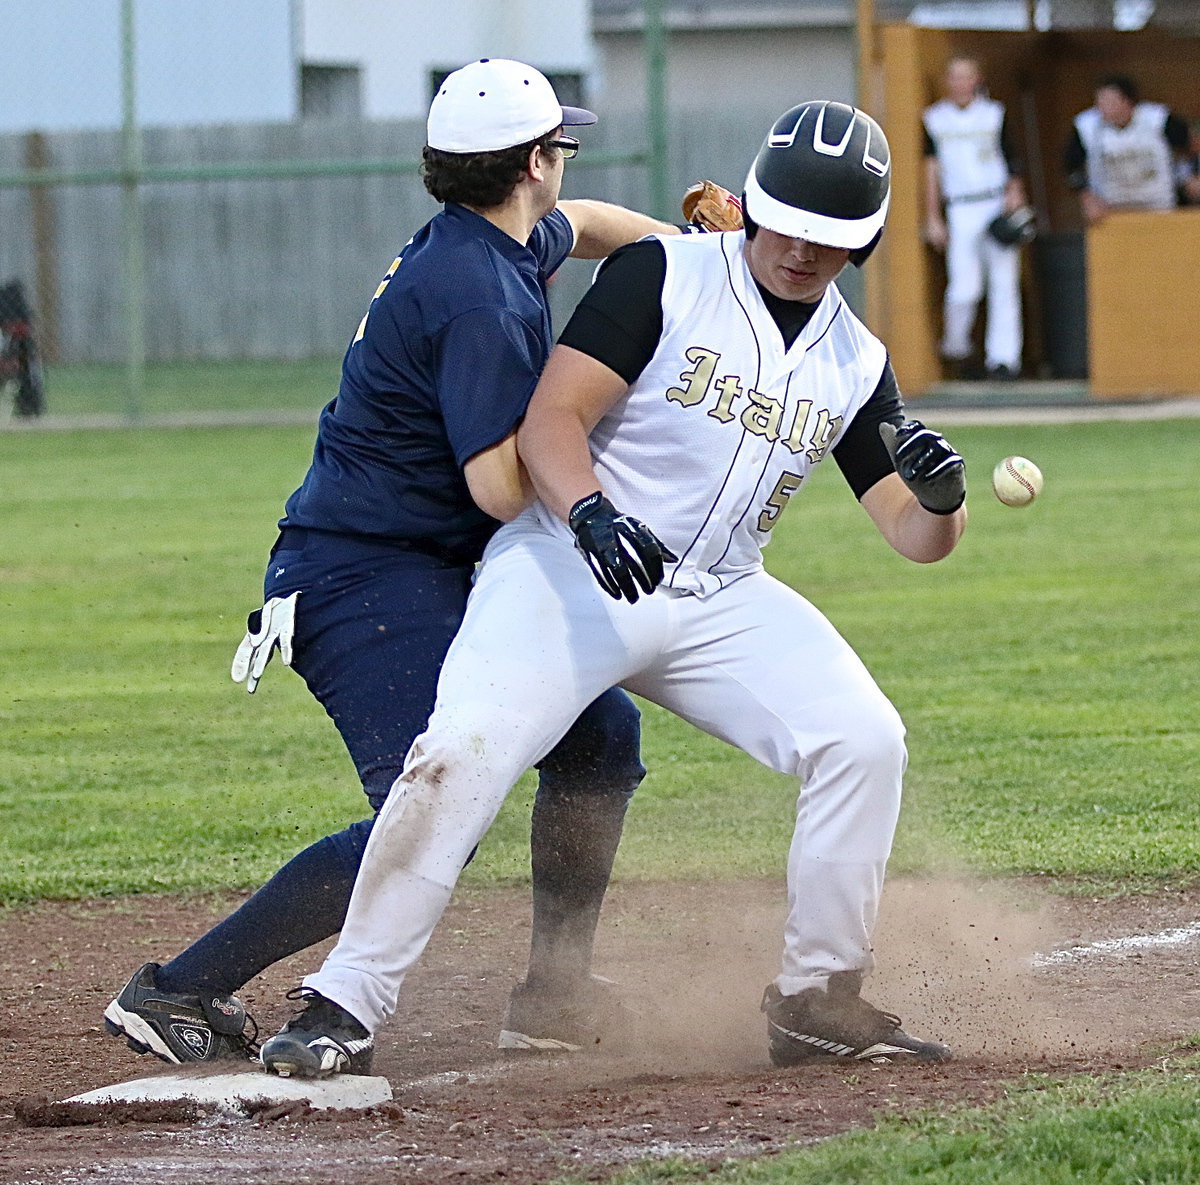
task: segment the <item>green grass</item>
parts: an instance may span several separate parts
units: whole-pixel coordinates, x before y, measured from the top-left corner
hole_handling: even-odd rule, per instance
[[[340,371],[340,358],[326,358],[289,361],[185,362],[151,363],[146,367],[139,411],[144,416],[198,412],[253,412],[265,408],[276,410],[317,410],[336,394]],[[127,372],[122,364],[74,364],[49,366],[46,373],[47,413],[56,416],[98,415],[127,416],[130,411]]]
[[[1200,1063],[1192,1058],[1140,1073],[1058,1081],[1032,1078],[1016,1085],[1004,1101],[984,1108],[883,1116],[875,1130],[854,1133],[766,1159],[728,1162],[719,1169],[681,1160],[642,1164],[614,1178],[614,1185],[662,1185],[666,1183],[705,1182],[716,1185],[874,1185],[919,1181],[926,1185],[1150,1185],[1180,1185],[1195,1181],[1200,1157]]]
[[[1195,829],[1200,742],[1195,706],[1200,678],[1200,507],[1193,476],[1200,421],[1019,428],[958,428],[950,434],[969,461],[972,523],[956,554],[942,564],[917,567],[892,555],[829,465],[789,509],[768,552],[769,566],[816,602],[854,644],[907,720],[912,762],[893,872],[953,866],[987,874],[1046,875],[1097,892],[1192,881],[1200,871]],[[299,846],[363,813],[353,772],[333,728],[293,674],[273,668],[252,700],[227,678],[228,661],[260,589],[261,569],[283,500],[304,473],[311,447],[311,428],[0,435],[0,490],[8,528],[0,561],[0,662],[7,673],[0,702],[0,900],[254,885]],[[795,799],[791,783],[653,707],[646,707],[645,754],[650,774],[635,800],[617,870],[627,878],[779,875]],[[528,779],[513,796],[468,875],[477,884],[519,880],[527,876]],[[994,502],[986,486],[993,461],[1012,451],[1035,457],[1047,474],[1047,491],[1033,507],[1015,511]]]
[[[929,833],[932,849],[950,840],[960,859],[980,871],[1040,874],[1114,883],[1194,877],[1200,869],[1192,789],[1200,772],[1200,733],[1195,707],[1200,681],[1200,511],[1188,454],[1200,440],[1197,421],[953,430],[971,472],[971,524],[956,554],[941,564],[915,570],[897,557],[876,553],[868,526],[831,552],[816,546],[775,569],[810,593],[855,644],[909,723],[911,748],[910,805],[899,865],[929,858],[915,841],[918,828]],[[1018,511],[1002,506],[986,491],[992,463],[1007,452],[1033,456],[1047,472],[1047,491],[1035,505]],[[823,502],[832,536],[843,508]],[[857,571],[850,550],[864,554]]]

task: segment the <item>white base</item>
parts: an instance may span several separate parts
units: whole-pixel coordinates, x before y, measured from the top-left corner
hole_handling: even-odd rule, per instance
[[[501,1030],[498,1040],[498,1048],[505,1050],[515,1050],[545,1052],[562,1052],[575,1053],[581,1050],[580,1045],[553,1038],[533,1038],[521,1033],[508,1030]]]
[[[71,1097],[65,1102],[93,1104],[110,1102],[167,1101],[192,1101],[246,1113],[251,1103],[256,1106],[302,1101],[317,1109],[359,1109],[390,1101],[393,1096],[389,1081],[385,1077],[341,1074],[325,1079],[284,1078],[261,1071],[216,1074],[177,1071],[115,1084]]]

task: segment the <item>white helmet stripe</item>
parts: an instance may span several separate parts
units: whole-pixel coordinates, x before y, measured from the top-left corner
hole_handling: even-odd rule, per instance
[[[825,115],[828,107],[822,107],[818,113],[813,140],[814,150],[821,154],[840,158],[845,153],[858,118],[857,110],[848,124],[840,142],[833,144],[826,142],[823,135]]]
[[[774,132],[768,136],[768,145],[773,148],[786,148],[791,147],[795,140],[804,113],[802,109],[796,121],[789,132],[778,133]]]
[[[869,129],[863,152],[863,167],[879,176],[885,176],[890,166],[890,149],[885,142],[883,146],[886,150],[883,158],[878,158],[871,155],[871,137]]]
[[[781,202],[766,192],[758,182],[752,165],[745,183],[746,212],[755,223],[777,233],[819,244],[852,250],[864,247],[872,241],[885,222],[890,201],[890,193],[886,196],[879,210],[864,218],[856,219],[837,218],[797,208]]]

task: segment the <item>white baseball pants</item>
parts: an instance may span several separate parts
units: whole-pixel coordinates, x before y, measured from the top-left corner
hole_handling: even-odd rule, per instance
[[[946,358],[965,359],[972,353],[971,337],[979,303],[986,291],[987,301],[984,341],[985,363],[989,368],[1003,365],[1019,373],[1023,340],[1019,280],[1020,253],[1017,248],[1000,245],[987,232],[986,227],[1003,209],[1003,198],[980,201],[949,203],[946,212],[948,239],[946,255],[947,283],[944,299],[944,319],[941,352]]]
[[[901,719],[852,650],[814,606],[766,573],[750,574],[706,599],[659,590],[631,605],[603,594],[575,547],[526,516],[500,530],[489,547],[461,629],[446,658],[429,727],[415,742],[372,832],[339,941],[319,971],[303,983],[341,1005],[374,1032],[394,1010],[401,984],[435,928],[466,858],[488,829],[512,784],[557,742],[581,710],[608,687],[620,684],[800,781],[797,816],[788,856],[789,913],[778,985],[786,995],[823,983],[836,971],[872,969],[871,936],[898,813],[906,755]]]

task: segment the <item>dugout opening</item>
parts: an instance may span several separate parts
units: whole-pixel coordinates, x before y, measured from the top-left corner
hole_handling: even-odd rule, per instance
[[[1029,199],[1039,215],[1040,240],[1023,249],[1024,374],[1036,378],[1086,378],[1090,394],[1095,398],[1196,394],[1200,386],[1200,339],[1184,279],[1200,259],[1200,206],[1166,212],[1115,214],[1098,227],[1085,230],[1077,197],[1067,187],[1061,156],[1075,115],[1092,104],[1096,80],[1107,73],[1126,73],[1139,83],[1144,99],[1161,102],[1192,122],[1200,118],[1200,39],[1157,31],[1069,30],[1013,32],[923,28],[899,23],[878,28],[860,100],[884,123],[893,151],[893,193],[887,234],[865,270],[869,323],[887,344],[905,393],[920,397],[942,381],[944,371],[938,354],[944,274],[942,258],[921,240],[924,220],[922,110],[939,97],[947,59],[961,53],[980,59],[991,95],[1005,104],[1014,138],[1025,160]]]

